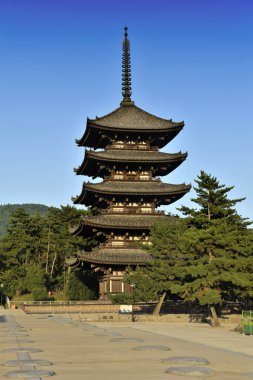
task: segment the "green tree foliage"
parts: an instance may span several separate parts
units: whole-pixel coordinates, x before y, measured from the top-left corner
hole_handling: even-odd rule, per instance
[[[9,219],[11,215],[17,208],[21,208],[25,210],[30,216],[38,214],[41,215],[45,215],[47,212],[48,208],[49,207],[41,204],[7,204],[5,205],[0,205],[0,238],[5,235],[7,231],[7,227]]]
[[[33,252],[33,240],[31,234],[31,221],[29,215],[24,209],[20,208],[15,210],[11,216],[7,230],[7,232],[2,241],[1,248],[2,266],[1,271],[2,273],[1,280],[5,285],[5,289],[10,297],[16,293],[22,291],[22,281],[25,275],[25,266],[31,261]]]
[[[250,268],[253,263],[253,252],[252,235],[247,227],[250,223],[236,212],[234,206],[245,198],[230,200],[227,194],[234,188],[220,185],[216,178],[202,171],[196,180],[197,186],[195,189],[197,196],[191,200],[198,205],[198,209],[183,207],[180,209],[187,218],[189,227],[184,234],[184,241],[186,258],[185,275],[185,281],[182,285],[185,295],[185,299],[198,302],[203,305],[210,305],[214,321],[218,324],[215,306],[225,300],[238,300],[243,298],[252,294],[252,276]]]
[[[67,287],[67,291],[68,297],[72,300],[89,300],[96,299],[98,294],[98,282],[96,276],[92,272],[87,270],[85,271],[76,269],[69,274],[68,278]]]
[[[29,263],[31,264],[28,264],[24,267],[25,271],[25,275],[22,281],[22,290],[24,291],[31,292],[31,293],[36,289],[46,289],[46,277],[44,269],[38,264],[33,263]]]
[[[228,194],[235,186],[228,187],[220,184],[216,177],[215,177],[202,171],[195,181],[198,186],[194,187],[197,197],[191,199],[198,207],[197,209],[183,206],[179,209],[185,216],[189,216],[191,218],[190,223],[201,228],[206,223],[211,220],[218,219],[218,220],[225,219],[234,224],[238,223],[241,226],[246,226],[250,224],[247,220],[238,215],[237,211],[234,207],[238,202],[242,202],[245,198],[234,199],[232,200],[228,198]]]
[[[6,294],[11,298],[16,294],[27,292],[33,292],[35,287],[37,290],[37,294],[44,289],[46,284],[48,290],[53,290],[62,286],[64,282],[65,260],[68,257],[75,254],[81,248],[92,246],[95,242],[72,236],[69,231],[69,227],[74,224],[77,224],[81,215],[88,212],[75,209],[74,207],[66,206],[59,209],[51,207],[45,215],[30,215],[22,208],[15,209],[10,217],[6,233],[1,240],[0,245],[0,279],[5,285]]]
[[[191,200],[197,205],[196,209],[182,206],[181,210],[186,218],[171,218],[166,222],[159,222],[151,230],[150,240],[152,244],[148,250],[152,258],[146,266],[138,268],[134,273],[130,268],[124,279],[128,283],[135,283],[135,293],[138,300],[162,299],[166,296],[173,298],[179,297],[187,301],[196,302],[202,305],[209,305],[214,319],[218,325],[216,306],[225,301],[242,300],[253,295],[253,277],[252,273],[253,259],[253,233],[248,227],[251,223],[239,215],[234,207],[245,198],[230,200],[229,193],[233,188],[221,185],[217,179],[201,171],[196,181],[197,185],[195,189],[197,196]],[[158,313],[161,305],[160,301],[157,309]]]
[[[146,266],[137,268],[135,272],[128,270],[128,271],[125,277],[125,282],[135,284],[135,288],[134,293],[136,301],[148,301],[156,299],[165,294],[170,297],[176,295],[181,292],[181,287],[184,270],[184,248],[182,238],[186,225],[185,221],[177,217],[169,217],[167,222],[163,221],[157,222],[151,230],[150,239],[152,245],[146,249],[151,255],[151,259]]]

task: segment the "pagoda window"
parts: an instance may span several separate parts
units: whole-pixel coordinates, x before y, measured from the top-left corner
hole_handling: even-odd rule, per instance
[[[119,236],[114,236],[115,241],[116,240],[120,240],[123,241],[124,240],[123,236],[117,235]]]
[[[138,207],[138,204],[136,203],[129,202],[127,206],[132,207]]]
[[[141,208],[141,212],[144,213],[152,213],[153,212],[152,208],[146,208],[148,207],[144,208]]]
[[[122,174],[114,174],[113,178],[116,179],[123,179],[124,177],[124,175]]]
[[[124,208],[122,207],[114,207],[113,206],[112,211],[117,212],[124,212]]]
[[[124,178],[124,174],[123,171],[121,171],[117,170],[117,171],[113,173],[112,177],[115,179],[123,179]]]
[[[113,276],[123,276],[124,274],[124,272],[120,271],[113,271]]]
[[[147,174],[143,175],[142,173],[139,178],[141,179],[139,180],[149,180],[150,178],[151,177]]]
[[[120,246],[120,247],[124,246],[124,241],[112,241],[111,244],[113,246],[117,246],[115,247]]]
[[[115,143],[115,147],[118,148],[124,148],[124,144],[125,145],[123,141],[116,141]]]
[[[115,202],[114,206],[124,206],[122,202]]]
[[[132,241],[140,241],[141,240],[139,236],[129,236],[129,240]]]
[[[140,143],[139,141],[138,148],[141,149],[147,149],[149,147],[145,141],[141,141]]]

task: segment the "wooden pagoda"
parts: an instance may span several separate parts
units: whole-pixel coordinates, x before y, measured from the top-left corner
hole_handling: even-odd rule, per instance
[[[72,264],[81,263],[85,268],[89,268],[98,273],[100,299],[106,299],[109,293],[129,292],[129,286],[122,281],[124,272],[127,266],[145,265],[149,257],[148,252],[141,248],[142,244],[149,244],[148,240],[150,228],[159,220],[169,218],[162,212],[156,210],[159,205],[168,205],[179,199],[190,190],[190,185],[181,184],[177,185],[163,183],[158,177],[167,175],[181,164],[187,158],[187,153],[180,153],[171,154],[158,151],[177,135],[184,126],[184,122],[175,122],[157,117],[137,107],[131,99],[131,81],[130,48],[127,31],[125,27],[123,46],[122,74],[123,84],[122,91],[123,99],[118,108],[105,116],[94,119],[87,119],[87,126],[82,138],[76,141],[78,146],[86,148],[83,163],[74,171],[79,175],[102,178],[102,182],[96,183],[88,182],[84,183],[81,194],[73,199],[74,203],[97,208],[102,212],[95,216],[83,216],[78,224],[71,232],[79,236],[92,237],[98,241],[98,246],[89,252],[82,251],[77,254],[77,258],[72,260]]]

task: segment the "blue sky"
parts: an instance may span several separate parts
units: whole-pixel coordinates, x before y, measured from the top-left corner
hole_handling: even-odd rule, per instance
[[[253,135],[252,124],[253,78],[252,72],[253,62],[253,2],[244,0],[161,0],[131,1],[31,0],[0,0],[0,127],[1,131],[0,148],[0,204],[13,203],[41,203],[55,206],[71,204],[71,197],[81,193],[83,178],[74,174],[72,169],[82,163],[84,149],[76,147],[74,139],[83,135],[87,117],[101,116],[117,108],[121,100],[121,51],[124,25],[128,26],[131,45],[133,99],[136,105],[158,116],[186,122],[184,130],[164,149],[168,152],[189,151],[188,160],[163,180],[172,183],[193,183],[201,169],[217,177],[221,183],[236,186],[231,193],[232,198],[247,196],[246,200],[238,206],[239,213],[252,219],[253,211],[252,195],[253,191],[252,160]],[[167,209],[173,212],[182,204],[189,205],[194,191]]]

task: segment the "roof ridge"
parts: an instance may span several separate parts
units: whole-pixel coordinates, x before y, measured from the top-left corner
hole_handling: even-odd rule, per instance
[[[184,125],[184,121],[179,122],[175,122],[171,119],[168,119],[162,118],[151,113],[146,111],[143,109],[135,105],[133,106],[142,112],[148,115],[149,116],[155,117],[155,118],[160,120],[163,121],[169,122],[177,124],[181,124],[182,122]]]
[[[96,118],[94,119],[86,118],[90,121],[92,121],[101,120],[109,116],[110,116],[116,112],[122,107],[120,106],[118,107],[114,110],[105,115],[100,117],[96,116]]]
[[[171,123],[178,125],[184,125],[184,121],[176,122],[171,119],[168,119],[157,116],[149,112],[148,112],[132,103],[127,104],[127,108],[134,108],[141,112],[158,120]],[[124,108],[125,110],[126,106],[124,103],[124,105],[120,104],[121,105],[112,111],[100,117],[96,116],[95,120],[88,117],[87,116],[87,121],[94,122],[95,125],[96,123],[96,121],[102,121],[106,118],[114,114],[120,110]]]

